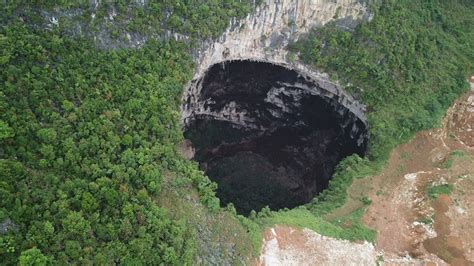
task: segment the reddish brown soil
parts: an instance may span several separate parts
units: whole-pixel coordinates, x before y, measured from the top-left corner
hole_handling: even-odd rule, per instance
[[[435,218],[434,227],[438,235],[437,237],[426,239],[423,243],[423,245],[428,252],[438,255],[440,258],[449,263],[456,263],[456,265],[469,265],[469,263],[464,256],[463,245],[459,237],[450,235],[451,233],[450,227],[451,219],[446,214],[453,202],[449,196],[445,195],[441,195],[434,203]]]
[[[448,112],[442,128],[421,132],[412,140],[394,150],[387,165],[380,175],[370,178],[371,188],[367,190],[372,202],[364,217],[364,222],[370,227],[378,231],[376,243],[378,250],[383,251],[389,263],[407,255],[421,263],[428,263],[460,265],[474,265],[474,205],[470,203],[474,202],[474,142],[473,138],[474,114],[474,92],[471,91],[459,99]],[[450,195],[441,195],[435,200],[428,197],[427,191],[430,186],[447,183],[454,185],[454,192]],[[356,182],[354,186],[361,186],[365,182]]]

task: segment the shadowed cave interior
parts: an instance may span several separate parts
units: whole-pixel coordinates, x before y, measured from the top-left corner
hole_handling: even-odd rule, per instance
[[[195,159],[210,179],[218,184],[217,194],[223,207],[232,202],[239,214],[248,215],[252,209],[258,211],[267,205],[273,210],[293,207],[307,203],[320,192],[326,188],[336,165],[343,158],[354,153],[363,155],[366,149],[366,143],[368,138],[366,124],[341,104],[339,97],[325,92],[318,84],[290,69],[269,63],[249,61],[229,61],[212,66],[201,80],[196,81],[195,85],[201,88],[191,105],[188,98],[186,103],[191,115],[185,119],[185,138],[191,141],[195,149]]]

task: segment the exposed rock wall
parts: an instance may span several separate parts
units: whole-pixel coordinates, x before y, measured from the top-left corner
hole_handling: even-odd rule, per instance
[[[199,84],[202,89],[192,110],[192,116],[185,120],[186,125],[184,136],[191,141],[196,149],[195,159],[210,178],[219,184],[216,195],[220,198],[224,206],[228,203],[233,203],[238,213],[243,214],[268,206],[272,209],[292,208],[308,202],[318,193],[325,189],[339,160],[354,153],[361,155],[365,153],[367,138],[367,129],[365,123],[342,105],[337,97],[331,98],[331,94],[292,70],[269,63],[240,60],[213,65]]]
[[[195,53],[195,60],[199,63],[194,77],[187,87],[183,95],[184,103],[182,107],[182,118],[186,125],[187,118],[194,116],[198,110],[203,111],[203,99],[199,96],[202,89],[202,80],[208,70],[212,65],[233,60],[246,60],[267,62],[282,66],[296,71],[310,82],[316,84],[320,93],[327,97],[335,99],[359,118],[365,122],[364,107],[343,91],[339,85],[329,80],[327,75],[313,70],[295,60],[291,60],[285,47],[291,42],[297,40],[315,26],[321,26],[331,21],[337,21],[341,27],[352,27],[362,20],[370,20],[372,15],[368,11],[367,7],[358,0],[265,0],[252,14],[240,21],[233,21],[231,26],[217,41],[204,45],[203,49]],[[220,114],[243,120],[242,114]]]
[[[356,102],[345,96],[337,86],[331,83],[315,80],[283,67],[270,63],[256,62],[244,60],[237,60],[214,65],[209,69],[203,79],[198,80],[196,87],[200,93],[185,101],[185,106],[189,106],[184,122],[186,126],[195,119],[203,118],[229,122],[240,128],[253,129],[264,131],[272,131],[276,128],[291,127],[298,125],[308,126],[308,121],[304,122],[308,113],[316,111],[327,112],[324,116],[329,117],[335,116],[340,117],[338,126],[351,139],[355,139],[361,146],[367,139],[366,122],[364,117],[360,118],[357,114],[363,115]],[[314,99],[308,104],[313,95],[324,102],[317,103]],[[327,109],[321,108],[322,105],[328,105]]]

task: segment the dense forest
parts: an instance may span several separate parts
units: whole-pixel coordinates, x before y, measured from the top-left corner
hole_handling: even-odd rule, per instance
[[[175,146],[183,139],[179,122],[179,104],[182,88],[192,75],[192,58],[187,44],[170,40],[149,41],[140,49],[104,51],[96,48],[86,36],[73,39],[64,34],[67,26],[46,30],[33,28],[23,16],[34,18],[37,12],[33,8],[25,13],[24,4],[9,7],[10,13],[3,14],[4,25],[0,28],[0,61],[1,67],[0,118],[0,219],[4,232],[0,236],[0,260],[6,264],[89,264],[149,264],[160,262],[167,264],[191,264],[195,250],[195,241],[184,220],[171,219],[167,211],[154,203],[154,199],[160,192],[161,182],[165,171],[188,172],[194,170],[195,176],[188,175],[200,189],[203,202],[214,208],[220,206],[207,179],[176,154]],[[229,19],[247,5],[230,1],[213,1],[207,8],[189,3],[181,5],[174,0],[148,7],[156,19],[161,19],[160,7],[191,21],[204,16],[217,19],[221,22],[211,26],[192,24],[209,32],[202,36],[217,35],[227,26]],[[166,23],[179,32],[182,28],[174,24],[172,15]],[[17,12],[22,13],[21,19],[14,16]],[[173,12],[178,6],[184,10]]]
[[[229,24],[229,20],[242,18],[252,10],[254,1],[246,0],[242,1],[234,0],[198,0],[194,1],[184,0],[143,1],[131,0],[109,1],[28,1],[20,0],[6,4],[2,19],[5,23],[15,17],[20,17],[23,22],[37,26],[46,26],[47,24],[60,25],[64,31],[71,35],[84,35],[91,36],[101,31],[105,30],[114,38],[121,41],[126,41],[126,33],[139,34],[145,36],[160,37],[166,32],[181,34],[191,41],[199,41],[206,38],[218,37]],[[55,17],[57,21],[45,20],[45,16],[49,18]]]
[[[105,4],[97,10],[97,20],[89,21],[92,7],[67,1],[20,1],[6,6],[2,12],[0,34],[0,63],[1,67],[0,96],[0,261],[7,265],[84,264],[152,264],[179,265],[192,264],[197,250],[194,231],[185,220],[173,217],[167,209],[155,203],[165,177],[170,172],[185,175],[199,192],[201,202],[214,212],[233,212],[232,206],[222,210],[214,193],[215,185],[197,169],[196,165],[181,158],[175,148],[183,139],[179,119],[180,96],[184,85],[192,76],[191,46],[204,39],[219,36],[233,17],[242,17],[253,9],[249,2],[235,0],[191,1],[181,0],[138,5],[136,1],[118,1],[114,4]],[[372,4],[374,19],[359,26],[353,32],[338,28],[334,23],[315,29],[305,38],[289,47],[302,62],[329,73],[368,106],[371,139],[368,158],[349,157],[340,164],[329,189],[306,206],[292,210],[252,212],[249,218],[239,217],[258,247],[260,228],[275,222],[307,226],[327,235],[352,239],[373,239],[375,234],[357,222],[362,212],[351,214],[352,228],[340,229],[339,222],[325,221],[319,217],[345,202],[345,190],[354,178],[364,177],[378,169],[394,146],[412,137],[416,131],[436,126],[447,108],[467,87],[465,80],[474,63],[474,3],[469,0],[380,0]],[[87,34],[70,36],[69,24],[73,24],[76,19],[93,29],[108,28],[118,40],[126,30],[146,34],[158,34],[165,29],[188,36],[189,43],[169,39],[149,40],[139,49],[106,50],[97,48]],[[46,10],[85,10],[82,14],[53,28],[41,27],[40,5]],[[118,14],[113,23],[105,18],[112,7]]]

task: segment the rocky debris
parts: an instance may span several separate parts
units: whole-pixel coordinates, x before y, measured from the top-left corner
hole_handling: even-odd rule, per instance
[[[447,114],[452,118],[446,124],[446,131],[451,131],[453,136],[461,143],[471,150],[474,150],[474,89],[472,89],[470,93],[464,101],[457,102],[453,108]],[[474,87],[474,82],[470,84]]]
[[[7,218],[3,220],[4,221],[0,223],[0,234],[4,234],[8,233],[8,232],[13,230],[14,231],[18,230],[18,226],[14,223],[13,222],[10,218]]]
[[[278,225],[274,227],[266,230],[264,234],[264,241],[262,251],[258,265],[356,265],[376,265],[377,254],[373,245],[367,242],[359,243],[355,243],[345,240],[341,240],[323,236],[309,229],[298,229],[290,227]]]
[[[187,139],[185,139],[178,147],[178,151],[185,159],[189,160],[193,159],[195,154],[195,150],[193,146],[191,141]]]

